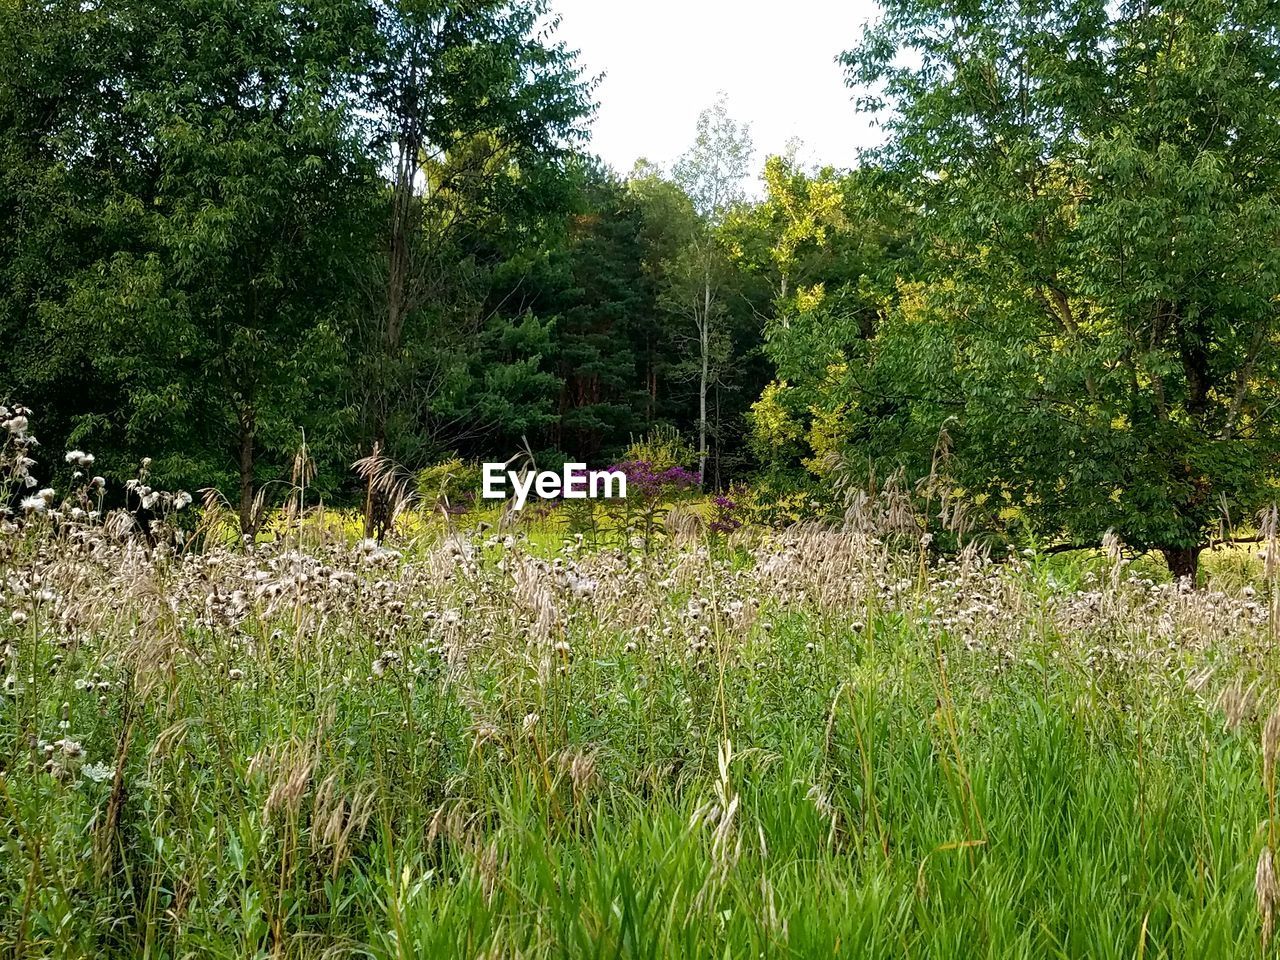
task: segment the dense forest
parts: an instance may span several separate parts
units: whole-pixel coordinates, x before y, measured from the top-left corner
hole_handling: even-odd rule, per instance
[[[252,530],[255,497],[289,474],[303,444],[317,464],[315,489],[339,503],[360,500],[353,462],[373,452],[416,470],[450,457],[499,460],[526,449],[543,465],[574,458],[604,466],[657,426],[688,437],[707,489],[738,483],[819,503],[834,485],[901,477],[948,534],[978,530],[1052,546],[1094,545],[1111,529],[1135,547],[1161,550],[1174,573],[1190,573],[1211,540],[1247,534],[1257,511],[1276,497],[1280,250],[1280,5],[1266,0],[943,2],[891,0],[843,56],[851,106],[877,118],[884,142],[839,168],[808,169],[791,154],[760,157],[724,99],[707,107],[678,164],[610,171],[589,151],[596,82],[556,37],[557,22],[543,0],[0,0],[0,395],[36,409],[46,448],[92,450],[107,481],[124,481],[144,456],[166,485],[222,489]]]

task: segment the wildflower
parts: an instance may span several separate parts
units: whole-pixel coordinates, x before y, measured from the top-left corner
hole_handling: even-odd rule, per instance
[[[529,734],[534,730],[540,719],[540,715],[536,712],[530,712],[523,718],[522,725],[522,729],[524,733]]]
[[[21,434],[25,432],[28,427],[29,423],[27,416],[18,416],[12,417],[0,424],[12,434]]]
[[[113,779],[115,775],[115,771],[113,767],[105,763],[93,762],[82,767],[81,774],[87,779],[94,782],[102,782],[108,780]]]
[[[12,611],[10,621],[16,625],[21,625],[25,623],[28,618],[26,612],[22,610],[16,609]]]
[[[22,499],[20,505],[22,510],[27,513],[43,513],[47,508],[47,503],[41,496],[30,496]]]
[[[180,491],[174,498],[174,510],[181,510],[192,503],[192,497],[188,492],[184,491]]]
[[[236,668],[231,668],[228,672],[229,679],[233,681],[238,681],[244,678],[244,673],[242,669]]]
[[[65,462],[69,464],[78,464],[85,455],[83,451],[76,449],[67,452],[65,455]]]

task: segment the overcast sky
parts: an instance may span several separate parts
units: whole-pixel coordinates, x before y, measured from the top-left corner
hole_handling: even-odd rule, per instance
[[[835,56],[856,43],[863,23],[875,14],[875,0],[647,0],[553,0],[553,8],[564,16],[559,37],[580,51],[580,59],[590,74],[606,73],[596,95],[600,105],[593,127],[592,150],[621,173],[627,173],[639,156],[668,167],[693,140],[697,115],[722,90],[727,93],[730,116],[751,124],[756,153],[753,164],[758,169],[768,154],[782,151],[790,137],[799,137],[805,145],[799,156],[807,163],[853,166],[857,147],[872,144],[875,136],[864,119],[856,114]]]

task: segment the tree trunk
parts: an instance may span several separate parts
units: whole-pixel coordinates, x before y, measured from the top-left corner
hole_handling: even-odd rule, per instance
[[[704,271],[703,310],[699,332],[701,352],[701,372],[699,386],[700,414],[699,419],[699,474],[700,482],[704,487],[707,459],[707,399],[709,375],[711,288],[710,269],[710,262],[708,258]]]
[[[705,475],[707,460],[707,402],[709,371],[709,348],[706,323],[704,322],[701,338],[702,344],[702,362],[699,389],[700,414],[699,419],[699,472],[700,482],[705,486]]]
[[[405,131],[400,138],[392,182],[389,227],[385,313],[380,340],[373,348],[379,351],[374,388],[375,394],[371,444],[372,457],[387,448],[388,425],[395,388],[391,383],[391,378],[399,376],[396,365],[408,316],[413,307],[411,288],[413,267],[412,248],[417,199],[414,192],[419,166],[420,139],[417,135],[417,116],[411,110],[400,120]],[[370,493],[366,497],[363,524],[364,538],[381,537],[385,524],[382,500]],[[416,76],[416,63],[410,81]]]
[[[254,510],[255,447],[256,415],[252,407],[245,407],[240,411],[239,424],[240,437],[239,450],[239,472],[240,482],[239,519],[242,535],[254,536],[256,526]]]
[[[1182,547],[1164,547],[1159,549],[1163,556],[1174,579],[1178,580],[1187,577],[1193,588],[1196,584],[1199,559],[1202,547],[1197,546],[1188,548]]]
[[[411,266],[410,235],[413,228],[414,180],[416,165],[402,156],[397,167],[395,180],[392,187],[392,207],[388,253],[387,298],[383,345],[389,359],[393,358],[401,342],[409,300],[409,287]],[[416,144],[402,145],[402,150],[416,150]]]
[[[720,387],[718,381],[715,394],[715,416],[716,428],[711,435],[716,441],[716,450],[713,460],[714,465],[713,478],[713,489],[719,491],[721,487],[720,465],[721,461],[721,446],[720,442],[721,432],[721,406]]]

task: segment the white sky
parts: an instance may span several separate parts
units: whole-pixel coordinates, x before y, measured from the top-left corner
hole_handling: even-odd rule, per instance
[[[808,165],[854,166],[857,147],[874,144],[876,136],[865,119],[856,114],[836,56],[857,42],[863,23],[877,13],[873,0],[580,0],[553,0],[553,9],[564,16],[557,37],[580,51],[580,61],[591,75],[606,73],[595,95],[600,105],[594,122],[590,149],[621,173],[629,172],[635,160],[642,156],[666,168],[693,142],[697,114],[725,90],[731,117],[750,123],[756,151],[752,165],[758,173],[767,154],[781,152],[790,138],[799,137],[805,145],[798,156]]]

